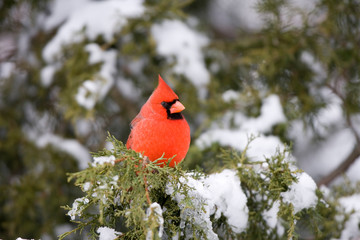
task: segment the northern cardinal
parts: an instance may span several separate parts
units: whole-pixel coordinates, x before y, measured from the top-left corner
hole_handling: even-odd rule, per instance
[[[190,129],[188,124],[181,112],[185,109],[178,97],[173,91],[159,75],[158,83],[157,87],[147,101],[142,107],[139,114],[131,121],[131,131],[126,144],[127,148],[143,154],[148,157],[151,162],[160,158],[160,157],[167,158],[164,160],[159,160],[158,163],[162,163],[163,166],[168,160],[166,159],[174,157],[168,166],[173,167],[182,161],[186,155],[190,144]]]

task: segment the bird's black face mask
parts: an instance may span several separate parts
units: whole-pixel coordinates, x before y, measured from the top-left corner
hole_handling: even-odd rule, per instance
[[[173,113],[170,112],[170,108],[171,108],[173,104],[175,104],[176,101],[179,101],[179,99],[174,99],[174,100],[170,102],[165,102],[164,100],[161,104],[166,110],[167,114],[167,118],[172,120],[176,120],[183,119],[183,114],[182,116],[181,112]]]

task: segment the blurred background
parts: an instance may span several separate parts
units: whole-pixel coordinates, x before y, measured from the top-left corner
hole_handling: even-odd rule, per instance
[[[61,207],[70,203],[82,193],[67,181],[67,174],[86,168],[91,160],[91,153],[108,146],[106,139],[108,132],[125,143],[130,130],[129,125],[156,86],[159,73],[175,91],[186,108],[184,114],[191,127],[192,143],[183,167],[187,169],[200,169],[209,174],[222,167],[221,148],[232,148],[243,152],[251,135],[256,137],[249,146],[248,157],[255,160],[268,157],[287,146],[292,148],[291,160],[310,175],[320,184],[329,184],[346,180],[354,183],[360,180],[360,67],[360,2],[356,0],[339,1],[331,0],[189,0],[178,1],[156,0],[20,0],[14,1],[0,0],[0,238],[13,239],[17,237],[51,239],[73,227]]]

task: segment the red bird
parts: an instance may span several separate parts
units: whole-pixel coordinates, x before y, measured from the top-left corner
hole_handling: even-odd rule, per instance
[[[142,108],[139,114],[131,121],[131,131],[126,144],[127,148],[143,154],[148,157],[150,161],[156,160],[163,156],[166,160],[157,161],[160,163],[167,164],[167,158],[175,157],[170,162],[169,166],[173,167],[182,161],[186,155],[190,144],[190,129],[188,124],[181,112],[185,109],[178,97],[159,75],[159,81],[157,87]]]

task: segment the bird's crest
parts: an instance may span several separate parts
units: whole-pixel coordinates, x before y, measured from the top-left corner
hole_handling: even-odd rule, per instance
[[[157,87],[149,98],[150,102],[154,103],[169,102],[174,101],[172,100],[178,99],[178,97],[175,93],[167,84],[161,77],[160,74],[158,80],[158,85]]]

